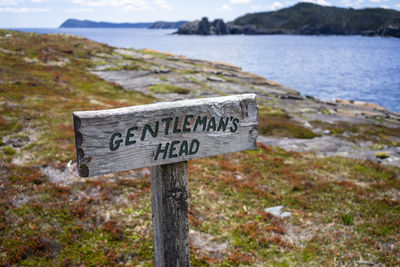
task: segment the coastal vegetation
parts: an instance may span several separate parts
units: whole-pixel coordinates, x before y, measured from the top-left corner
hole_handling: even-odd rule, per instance
[[[196,60],[150,50],[120,49],[66,34],[46,35],[0,30],[0,231],[0,266],[152,266],[153,253],[150,173],[147,168],[82,179],[77,177],[72,112],[80,110],[96,110],[152,103],[157,100],[203,97],[251,92],[257,93],[259,107],[259,133],[268,137],[311,140],[327,136],[350,144],[358,149],[365,143],[374,154],[373,158],[351,158],[338,155],[326,156],[315,151],[303,152],[287,151],[277,146],[267,146],[260,142],[255,150],[189,161],[191,261],[193,266],[220,266],[375,265],[400,266],[400,170],[395,160],[400,138],[399,134],[400,116],[376,105],[366,103],[328,102],[301,96],[298,92],[225,63]],[[265,211],[269,207],[283,205],[291,217],[281,218]]]

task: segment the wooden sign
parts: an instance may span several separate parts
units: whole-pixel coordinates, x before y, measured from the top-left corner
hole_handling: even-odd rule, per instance
[[[156,267],[177,266],[190,266],[188,199],[189,193],[187,160],[256,148],[257,129],[258,125],[257,116],[258,110],[254,94],[244,94],[231,96],[160,103],[148,105],[98,111],[82,111],[73,113],[79,176],[85,177],[149,166],[151,166],[151,188],[152,194],[154,263]]]
[[[85,177],[98,175],[143,167],[160,165],[256,148],[257,126],[257,105],[255,99],[255,94],[244,94],[231,96],[158,103],[147,105],[97,111],[81,111],[73,113],[79,175]]]

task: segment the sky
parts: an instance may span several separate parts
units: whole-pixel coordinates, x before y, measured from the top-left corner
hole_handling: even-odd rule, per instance
[[[0,0],[0,28],[56,28],[68,18],[85,19],[97,21],[118,22],[152,22],[160,20],[171,21],[200,19],[203,15],[210,19],[221,18],[226,21],[230,21],[238,17],[247,13],[266,11],[271,11],[296,4],[300,0],[186,0]],[[304,0],[304,2],[311,2],[328,6],[351,7],[356,9],[370,7],[380,7],[400,10],[400,0]]]

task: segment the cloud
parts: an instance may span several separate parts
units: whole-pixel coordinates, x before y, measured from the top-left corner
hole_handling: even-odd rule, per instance
[[[360,7],[360,5],[365,1],[363,0],[342,0],[342,4],[345,6],[352,7]]]
[[[150,7],[146,0],[141,0],[71,0],[71,3],[78,4],[82,6],[93,7],[113,7],[121,9],[122,11],[141,10],[145,10],[150,9]],[[164,8],[168,6],[169,7],[165,2],[164,0],[156,0],[156,3],[160,4],[164,3]]]
[[[400,9],[400,4],[396,4],[395,7]]]
[[[17,5],[22,2],[24,1],[22,0],[0,0],[0,7],[3,6],[13,6]]]
[[[390,7],[386,5],[381,5],[380,8],[389,9],[390,9]]]
[[[224,4],[221,6],[221,10],[231,10],[232,9],[230,5]]]
[[[264,6],[258,5],[251,5],[250,8],[252,11],[261,11],[267,9],[263,7]]]
[[[276,2],[278,1],[274,2],[273,3],[269,8],[272,10],[274,10],[281,9],[283,6],[284,5],[280,2]]]
[[[252,1],[250,0],[230,0],[230,3],[233,4],[244,4],[249,3]]]
[[[80,13],[93,12],[93,9],[89,8],[74,8],[70,9],[67,9],[66,12],[69,13]]]
[[[374,2],[378,3],[382,1],[380,0],[369,0],[370,2]]]
[[[307,2],[316,4],[324,6],[332,6],[332,4],[327,1],[323,0],[302,0],[302,2]]]
[[[45,8],[31,8],[23,7],[19,8],[9,7],[0,7],[0,12],[15,13],[32,13],[43,12],[47,12],[51,11],[51,9]]]
[[[168,4],[164,1],[166,0],[155,0],[155,2],[158,6],[159,7],[163,9],[170,10],[173,8]]]

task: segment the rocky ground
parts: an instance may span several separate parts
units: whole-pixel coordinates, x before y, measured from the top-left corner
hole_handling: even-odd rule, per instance
[[[311,151],[323,156],[345,156],[364,160],[368,159],[379,163],[400,166],[400,134],[395,134],[391,136],[389,132],[385,132],[385,127],[396,128],[400,127],[400,114],[387,110],[383,107],[370,103],[337,99],[332,101],[324,101],[308,96],[304,97],[297,91],[253,74],[245,72],[238,67],[225,63],[188,59],[182,56],[163,54],[153,51],[149,54],[143,54],[136,51],[124,49],[118,49],[113,56],[99,55],[92,59],[97,64],[92,72],[107,81],[116,83],[127,90],[133,90],[153,96],[163,101],[191,98],[198,98],[232,94],[253,93],[257,94],[261,112],[276,119],[276,115],[289,118],[285,124],[295,123],[298,127],[297,131],[312,131],[311,135],[301,139],[295,138],[297,133],[290,133],[280,137],[269,137],[263,136],[263,124],[261,124],[261,134],[257,141],[269,146],[276,146],[295,151]],[[361,132],[354,128],[367,125],[379,128],[377,131]],[[140,70],[130,69],[133,60],[144,60]]]
[[[302,96],[296,91],[224,63],[195,60],[175,55],[148,50],[120,49],[70,35],[42,35],[0,30],[0,266],[153,266],[151,187],[148,168],[110,174],[89,178],[81,178],[77,176],[72,112],[79,110],[97,110],[146,104],[156,101],[256,92],[259,106],[259,136],[257,149],[189,161],[190,206],[189,211],[190,235],[190,254],[192,266],[396,266],[400,263],[400,172],[398,160],[400,142],[399,115],[376,105],[342,100],[326,101]]]

